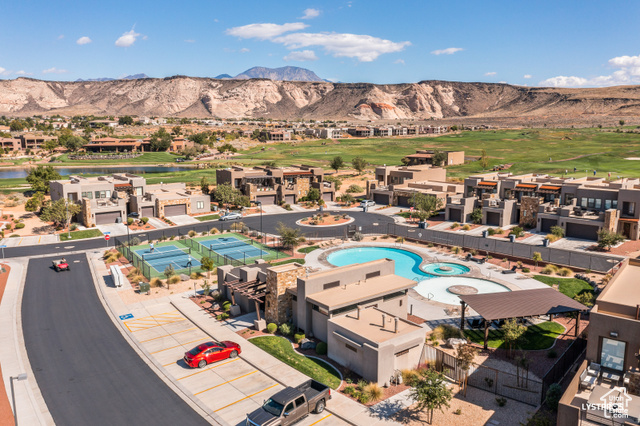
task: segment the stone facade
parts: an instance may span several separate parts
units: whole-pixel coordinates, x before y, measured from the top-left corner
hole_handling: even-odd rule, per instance
[[[311,186],[309,178],[299,177],[297,180],[297,185],[299,192],[299,197],[305,197],[308,193]]]
[[[156,199],[156,215],[161,218],[165,216],[164,212],[165,206],[175,205],[186,204],[186,214],[191,214],[191,203],[190,198],[182,198],[178,199],[164,200]]]
[[[618,227],[619,210],[615,209],[610,209],[605,211],[604,220],[604,224],[603,228],[610,232],[616,232]]]
[[[286,292],[287,289],[297,287],[297,281],[298,277],[303,277],[306,273],[306,269],[301,265],[297,263],[291,263],[267,269],[265,309],[265,318],[268,323],[272,323],[280,324],[288,322],[291,318],[292,302],[291,295]]]
[[[534,228],[537,224],[537,213],[539,209],[540,201],[540,197],[532,197],[524,196],[521,200],[520,216],[519,221],[519,225],[525,227],[529,227]]]
[[[91,227],[94,225],[92,221],[91,200],[87,199],[88,198],[83,198],[82,200],[81,219],[85,227]]]

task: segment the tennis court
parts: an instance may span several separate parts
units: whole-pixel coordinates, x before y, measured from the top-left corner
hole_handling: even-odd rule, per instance
[[[191,267],[196,268],[200,267],[201,263],[196,258],[191,255],[191,248],[179,247],[175,245],[165,245],[160,247],[156,247],[152,253],[148,247],[134,251],[134,252],[160,274],[170,265],[177,271]]]
[[[220,237],[216,238],[198,240],[198,243],[207,248],[223,256],[236,260],[241,260],[266,256],[270,254],[258,247],[252,245],[253,240],[243,240],[233,237]]]

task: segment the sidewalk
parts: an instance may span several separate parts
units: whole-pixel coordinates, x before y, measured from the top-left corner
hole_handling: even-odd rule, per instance
[[[0,241],[0,245],[4,245],[7,247],[12,247],[34,245],[56,243],[60,241],[58,234],[47,234],[45,235],[38,235],[19,237],[5,238]]]

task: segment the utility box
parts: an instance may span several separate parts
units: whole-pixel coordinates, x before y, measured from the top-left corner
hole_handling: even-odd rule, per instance
[[[142,294],[149,294],[150,290],[150,284],[145,282],[141,282],[143,281],[139,282],[139,293]]]

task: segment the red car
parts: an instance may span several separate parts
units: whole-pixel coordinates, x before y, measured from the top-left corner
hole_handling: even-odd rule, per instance
[[[185,353],[184,360],[186,364],[193,368],[197,367],[202,368],[206,366],[207,364],[230,358],[232,359],[237,357],[241,352],[241,348],[239,344],[231,341],[215,342],[212,341],[201,344],[189,351]]]

